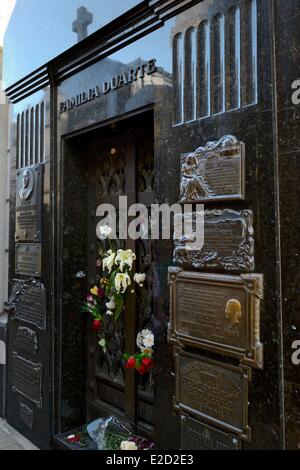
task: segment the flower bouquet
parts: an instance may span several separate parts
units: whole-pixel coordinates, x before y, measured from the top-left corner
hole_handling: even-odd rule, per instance
[[[94,286],[90,291],[82,307],[82,311],[89,313],[93,317],[92,329],[98,333],[99,341],[99,345],[105,354],[107,349],[107,342],[105,336],[105,332],[102,324],[105,318],[110,317],[117,327],[118,321],[125,305],[126,297],[129,293],[133,295],[136,293],[135,286],[142,287],[147,275],[143,273],[134,273],[134,263],[136,259],[135,253],[130,249],[125,250],[117,248],[116,244],[111,240],[110,236],[112,232],[111,228],[107,226],[101,226],[100,231],[102,236],[108,238],[109,249],[99,251],[99,257],[97,261],[97,265],[102,271],[102,275],[100,278],[99,285]]]
[[[154,336],[152,332],[147,329],[145,329],[138,333],[136,343],[140,351],[132,355],[125,353],[123,357],[125,361],[125,368],[130,369],[135,369],[138,373],[142,375],[146,374],[149,370],[153,368],[154,364],[153,358]]]

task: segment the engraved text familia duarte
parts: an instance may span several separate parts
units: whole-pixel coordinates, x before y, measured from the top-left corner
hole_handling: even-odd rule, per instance
[[[108,81],[103,82],[102,87],[96,85],[95,87],[80,93],[73,97],[64,101],[59,104],[59,112],[62,113],[79,106],[85,103],[93,100],[97,98],[121,87],[129,84],[135,81],[144,79],[145,76],[155,73],[157,69],[156,64],[156,59],[152,59],[150,60],[136,65],[113,77]]]

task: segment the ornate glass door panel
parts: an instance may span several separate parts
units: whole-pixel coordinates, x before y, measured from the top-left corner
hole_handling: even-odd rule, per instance
[[[99,349],[96,334],[90,331],[88,341],[88,366],[87,399],[88,419],[113,414],[126,418],[144,434],[152,435],[152,419],[153,397],[152,374],[142,377],[132,370],[124,370],[122,356],[124,352],[134,353],[136,349],[136,333],[143,328],[152,329],[152,301],[151,242],[147,239],[134,241],[128,238],[127,240],[117,240],[119,248],[131,249],[137,253],[136,271],[147,273],[147,278],[141,299],[137,302],[134,295],[128,297],[125,311],[122,315],[118,330],[112,327],[111,323],[104,319],[103,326],[106,332],[107,350],[105,354]],[[89,271],[88,280],[90,287],[97,282],[97,255],[100,248],[104,249],[106,243],[96,238],[96,226],[99,221],[96,217],[96,208],[102,204],[110,204],[115,207],[118,221],[119,196],[127,196],[128,207],[135,203],[142,203],[149,208],[154,201],[153,184],[153,137],[150,130],[135,134],[128,134],[90,144],[88,151],[90,157],[89,174],[89,212],[90,216],[89,239]],[[128,216],[128,224],[132,220]]]

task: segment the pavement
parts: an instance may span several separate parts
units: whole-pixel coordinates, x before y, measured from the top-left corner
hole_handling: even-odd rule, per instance
[[[3,450],[38,450],[38,448],[36,447],[24,437],[14,429],[4,420],[0,418],[0,451]]]

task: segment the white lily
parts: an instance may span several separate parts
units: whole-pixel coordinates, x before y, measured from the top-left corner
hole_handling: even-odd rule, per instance
[[[131,281],[130,276],[126,273],[118,273],[115,278],[115,286],[117,293],[125,293],[125,292],[127,288],[131,283]]]
[[[106,313],[107,315],[112,316],[115,314],[110,310],[107,310]]]
[[[102,262],[103,270],[107,269],[109,273],[110,274],[112,270],[115,260],[115,256],[116,256],[114,252],[111,249],[107,251],[108,256],[105,258],[104,258]]]
[[[143,283],[144,283],[146,278],[146,274],[142,273],[136,273],[134,276],[134,281],[141,287],[143,287]]]
[[[105,226],[100,226],[99,230],[100,232],[101,238],[109,238],[111,236],[112,232],[112,228],[107,225],[103,225]]]
[[[134,252],[130,249],[126,250],[118,250],[117,255],[115,261],[115,263],[119,265],[120,266],[120,270],[123,271],[126,264],[128,266],[131,271],[133,264],[133,263],[136,259],[136,256]]]

